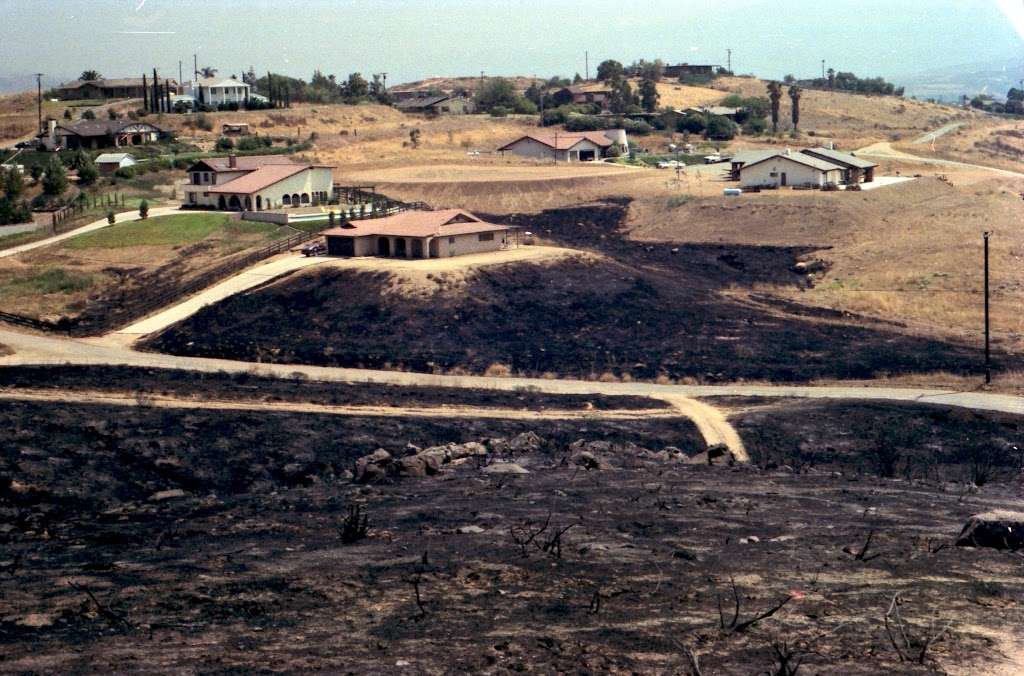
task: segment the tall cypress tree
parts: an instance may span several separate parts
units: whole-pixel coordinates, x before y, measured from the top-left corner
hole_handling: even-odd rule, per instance
[[[152,99],[152,112],[159,112],[160,110],[159,85],[157,71],[155,67],[153,70]]]
[[[149,112],[149,90],[147,78],[145,72],[143,75],[143,107],[145,111]]]

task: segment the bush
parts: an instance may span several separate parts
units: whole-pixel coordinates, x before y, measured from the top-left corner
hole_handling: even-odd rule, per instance
[[[220,151],[225,151],[233,149],[235,145],[234,141],[230,138],[224,137],[220,137],[216,143],[216,149]]]
[[[766,132],[767,128],[767,123],[765,119],[761,117],[752,117],[747,120],[743,126],[743,133],[747,135],[760,135]]]
[[[730,140],[735,137],[738,129],[736,124],[728,118],[723,116],[712,116],[708,122],[706,132],[709,139],[718,140]]]
[[[116,222],[116,218],[115,214],[113,210],[108,210],[107,215],[107,222],[112,225]]]
[[[26,202],[22,201],[16,201],[5,196],[0,196],[0,225],[17,224],[31,221],[32,217],[31,210]]]
[[[92,185],[99,177],[99,172],[93,160],[87,156],[85,160],[78,169],[78,177],[80,185]]]
[[[124,167],[116,170],[115,169],[114,176],[124,179],[130,179],[135,177],[135,171],[134,167]]]
[[[139,212],[140,218],[144,220],[148,218],[149,210],[148,200],[143,199],[139,206]]]
[[[81,114],[81,119],[86,120],[95,120],[95,113],[91,110],[86,110]]]
[[[490,108],[490,114],[492,117],[501,118],[506,117],[512,112],[510,108],[501,105],[497,105]]]
[[[538,110],[537,105],[531,101],[523,97],[520,97],[516,99],[514,106],[514,112],[517,114],[537,114]]]
[[[196,128],[206,131],[213,131],[213,124],[205,114],[199,113],[194,119],[194,124]]]
[[[700,134],[704,132],[705,128],[705,120],[703,115],[690,114],[678,119],[676,123],[676,132],[683,133]]]
[[[57,157],[52,157],[47,165],[43,179],[43,191],[46,195],[55,196],[61,195],[68,188],[68,182],[66,170],[63,164]]]
[[[606,128],[606,123],[604,119],[592,115],[570,114],[565,122],[565,130],[578,132],[585,131],[596,131]]]

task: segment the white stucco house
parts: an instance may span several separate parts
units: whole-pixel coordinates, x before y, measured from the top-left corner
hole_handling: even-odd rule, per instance
[[[517,245],[514,228],[487,222],[459,208],[434,211],[406,211],[388,217],[356,220],[324,232],[330,256],[377,256],[407,258],[441,258],[500,250]]]
[[[838,185],[843,182],[844,172],[842,167],[827,161],[801,153],[797,153],[788,150],[765,155],[752,161],[743,163],[739,170],[739,178],[742,188],[799,186],[820,188],[830,183]]]
[[[224,210],[256,211],[323,204],[329,200],[333,190],[333,167],[296,162],[285,156],[257,156],[237,157],[233,155],[225,158],[211,158],[198,161],[187,170],[188,180],[182,187],[186,205]]]
[[[182,87],[181,95],[191,98],[196,104],[214,106],[233,103],[243,106],[252,94],[250,85],[233,78],[211,77],[213,78],[200,78],[194,81],[187,81]]]
[[[625,129],[612,129],[603,131],[585,132],[570,132],[560,131],[529,133],[499,148],[499,152],[503,153],[507,152],[526,159],[565,161],[595,161],[607,156],[609,148],[617,145],[624,151],[629,146]]]

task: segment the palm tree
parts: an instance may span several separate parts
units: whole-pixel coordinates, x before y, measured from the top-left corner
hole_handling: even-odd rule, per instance
[[[200,69],[200,75],[204,78],[212,78],[217,74],[218,70],[217,68],[207,66]]]
[[[792,101],[792,118],[794,131],[798,129],[800,113],[799,104],[802,92],[801,88],[794,84],[789,89],[788,93]]]
[[[82,72],[78,80],[85,81],[90,81],[102,79],[102,75],[98,71],[91,69]]]
[[[773,133],[777,134],[780,112],[780,103],[782,96],[782,89],[779,83],[775,81],[771,81],[768,86],[768,91],[771,103],[771,112],[773,128]]]

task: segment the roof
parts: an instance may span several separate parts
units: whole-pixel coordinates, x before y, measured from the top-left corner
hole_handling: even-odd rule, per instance
[[[307,170],[315,168],[315,165],[285,164],[268,164],[247,172],[243,175],[224,184],[213,186],[207,191],[213,193],[223,193],[250,194],[262,190],[290,177]]]
[[[585,84],[569,85],[566,89],[573,94],[594,93],[610,93],[612,90],[606,83],[586,83]]]
[[[417,237],[448,236],[507,230],[511,227],[486,222],[466,211],[458,209],[448,209],[436,211],[407,211],[383,218],[358,220],[351,222],[351,227],[340,227],[327,230],[322,234],[329,236],[360,237],[376,235]]]
[[[111,135],[119,132],[127,127],[136,125],[147,126],[159,132],[166,132],[163,128],[147,122],[131,120],[82,120],[77,122],[58,125],[58,128],[79,136],[87,137]]]
[[[251,171],[267,165],[299,165],[291,158],[284,155],[255,155],[251,156],[236,156],[236,167],[230,167],[230,156],[209,158],[200,160],[190,167],[187,171],[204,170],[197,168],[201,165],[205,165],[207,171]]]
[[[879,164],[859,158],[851,153],[846,153],[826,148],[814,148],[812,149],[803,149],[802,153],[821,157],[827,161],[847,165],[861,169],[867,169],[877,167]]]
[[[216,87],[239,86],[249,87],[250,85],[240,80],[227,77],[211,77],[209,78],[198,78],[196,81],[189,83],[194,86],[197,85],[204,87]]]
[[[127,159],[135,160],[129,153],[105,153],[96,157],[95,163],[99,164],[104,163],[119,163]]]
[[[829,162],[800,153],[795,153],[775,152],[754,162],[745,163],[742,169],[746,169],[771,159],[779,158],[805,165],[821,171],[831,171],[840,170],[843,168]]]
[[[143,86],[143,78],[103,78],[94,80],[76,80],[59,86],[58,89],[75,89],[83,86],[89,84],[103,88],[124,87],[139,87]],[[170,79],[170,83],[177,84],[176,80]],[[165,82],[162,78],[159,82]]]
[[[733,116],[737,114],[742,110],[741,108],[721,106],[695,106],[687,108],[685,112],[695,112],[704,114],[708,114],[716,116]]]
[[[559,133],[533,133],[527,134],[499,148],[499,151],[507,150],[514,145],[526,139],[531,139],[556,150],[568,150],[585,140],[589,141],[603,148],[606,148],[616,143],[603,132],[561,132]]]
[[[778,150],[743,150],[735,153],[729,160],[732,163],[737,163],[744,164],[755,163],[779,154]]]
[[[407,108],[424,108],[429,107],[450,99],[454,97],[448,95],[436,95],[438,96],[412,98],[403,100],[396,103],[395,107],[400,109]]]

